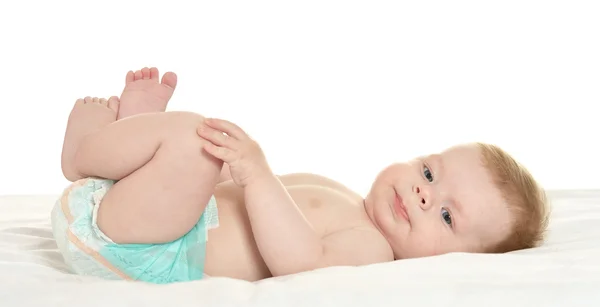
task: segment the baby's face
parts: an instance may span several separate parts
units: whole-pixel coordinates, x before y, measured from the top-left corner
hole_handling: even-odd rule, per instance
[[[451,252],[482,252],[483,248],[500,241],[507,236],[510,225],[510,213],[499,191],[494,185],[490,176],[482,165],[479,151],[474,145],[461,145],[449,149],[439,154],[434,154],[403,163],[393,164],[382,171],[378,176],[365,200],[365,208],[371,219],[392,245],[396,259],[411,258],[438,255]]]

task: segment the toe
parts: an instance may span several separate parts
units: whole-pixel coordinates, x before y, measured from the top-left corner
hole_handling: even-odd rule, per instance
[[[107,100],[103,98],[100,98],[99,100],[99,104],[104,105],[102,106],[107,106]]]
[[[88,96],[84,98],[84,103],[88,104],[91,103],[92,103],[92,98],[89,96]]]
[[[80,105],[85,103],[84,99],[80,98],[79,100],[78,98],[75,104],[77,105]]]
[[[133,71],[129,71],[126,76],[126,84],[134,81],[134,73]]]
[[[99,101],[98,97],[93,97],[92,100],[93,103],[99,103]]]
[[[137,80],[141,80],[143,77],[141,70],[139,70],[135,72],[135,75],[134,80],[137,81]]]
[[[118,112],[119,104],[119,99],[117,96],[113,96],[109,98],[108,103],[108,107],[112,110],[116,112]]]
[[[170,87],[174,89],[176,87],[177,83],[177,76],[175,73],[171,72],[167,72],[163,77],[161,83]]]
[[[158,80],[159,76],[159,72],[157,68],[156,67],[152,67],[151,69],[150,67],[150,78],[153,80]]]
[[[149,68],[146,67],[141,70],[143,79],[145,80],[149,80],[150,78],[150,72]]]

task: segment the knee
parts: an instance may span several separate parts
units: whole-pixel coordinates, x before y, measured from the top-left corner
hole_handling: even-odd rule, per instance
[[[198,126],[204,122],[205,117],[200,114],[191,112],[181,111],[175,111],[173,112],[168,112],[164,113],[165,119],[168,123],[164,126],[169,137],[176,138],[183,136],[195,136],[196,139],[199,136],[196,133]]]
[[[164,126],[164,138],[162,141],[162,145],[166,145],[170,147],[176,147],[180,150],[186,151],[190,150],[197,150],[202,144],[204,140],[200,138],[196,131],[198,126],[202,124],[205,119],[205,117],[199,114],[191,112],[169,112],[165,114],[165,120],[167,121]]]
[[[162,142],[161,147],[163,153],[168,153],[172,158],[181,162],[186,161],[198,161],[202,163],[210,163],[220,170],[222,166],[223,162],[218,160],[204,152],[203,146],[206,141],[197,134],[197,127],[202,124],[206,117],[199,114],[191,112],[169,112],[167,116],[169,124],[165,125],[166,135]]]

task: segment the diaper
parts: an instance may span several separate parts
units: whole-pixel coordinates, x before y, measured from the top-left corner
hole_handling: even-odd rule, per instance
[[[172,242],[161,244],[116,244],[99,229],[96,222],[98,209],[102,199],[116,181],[87,178],[78,181],[69,186],[56,202],[51,214],[53,234],[59,249],[68,267],[76,274],[115,280],[134,280],[161,284],[197,280],[205,278],[204,269],[205,252],[209,229],[215,228],[219,226],[217,205],[213,195],[197,224],[184,236]]]

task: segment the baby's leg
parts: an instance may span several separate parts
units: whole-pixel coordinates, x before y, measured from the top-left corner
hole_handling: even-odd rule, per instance
[[[77,150],[77,146],[86,135],[92,132],[103,128],[116,120],[119,104],[118,98],[113,96],[109,100],[87,97],[84,99],[78,99],[69,116],[67,127],[64,139],[61,158],[61,163],[62,171],[66,179],[73,182],[84,177],[76,171],[74,160]]]
[[[79,133],[84,134],[73,147],[78,148],[74,157],[73,168],[78,177],[99,177],[118,181],[108,192],[103,199],[99,209],[97,222],[101,230],[117,243],[162,243],[174,240],[184,235],[197,223],[212,195],[223,164],[202,151],[203,140],[196,135],[196,128],[203,121],[203,117],[197,114],[184,112],[146,113],[113,122],[101,129],[93,128],[89,133],[85,134],[85,128],[98,126],[95,114],[100,114],[99,103],[86,104],[77,102],[71,117],[77,114],[88,118],[70,118],[67,133],[73,128],[80,128]]]
[[[61,159],[63,173],[68,180],[73,181],[83,178],[82,174],[77,174],[73,164],[77,147],[81,138],[95,129],[101,128],[117,120],[144,113],[164,112],[177,83],[177,77],[172,71],[165,74],[159,84],[159,71],[156,67],[146,68],[134,72],[129,71],[126,76],[125,87],[120,99],[114,96],[107,100],[88,97],[77,102],[82,104],[96,102],[96,103],[85,108],[77,107],[73,108],[70,116]]]

